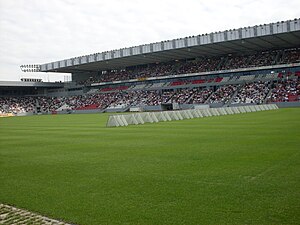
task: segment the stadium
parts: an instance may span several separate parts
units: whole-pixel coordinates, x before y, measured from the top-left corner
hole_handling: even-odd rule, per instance
[[[0,81],[0,106],[1,140],[1,152],[0,221],[4,224],[213,224],[296,224],[300,222],[299,199],[299,184],[300,46],[300,19],[289,20],[198,35],[135,46],[71,58],[43,64],[21,65],[21,70],[26,73],[38,72],[71,73],[73,80],[66,82],[44,82],[39,79],[24,78],[20,81]]]

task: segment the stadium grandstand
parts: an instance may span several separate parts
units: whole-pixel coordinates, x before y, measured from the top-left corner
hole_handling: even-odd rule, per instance
[[[194,108],[199,105],[206,105],[213,108],[244,105],[276,103],[278,107],[293,107],[300,106],[300,19],[286,21],[241,28],[175,39],[92,54],[39,65],[21,65],[22,72],[43,72],[72,73],[72,82],[42,82],[38,79],[23,78],[20,82],[0,81],[0,113],[12,113],[16,115],[48,114],[141,111],[156,111],[174,109],[187,109]]]

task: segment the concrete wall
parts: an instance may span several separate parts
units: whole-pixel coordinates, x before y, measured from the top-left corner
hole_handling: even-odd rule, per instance
[[[278,103],[274,103],[280,108],[285,108],[296,107],[300,107],[300,102],[276,102]]]

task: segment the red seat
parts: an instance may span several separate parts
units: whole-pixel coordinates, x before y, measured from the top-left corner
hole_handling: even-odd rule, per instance
[[[288,97],[289,101],[297,101],[298,99],[298,95],[297,94],[293,95],[294,94],[289,94]]]
[[[116,89],[120,90],[126,90],[130,87],[126,86],[121,86]]]
[[[76,108],[76,110],[89,110],[98,109],[98,106],[100,105],[96,104],[91,104],[93,105],[89,105],[81,107]]]
[[[170,86],[174,86],[183,85],[186,83],[183,81],[175,81],[171,83]]]
[[[114,88],[108,87],[107,88],[103,88],[102,87],[101,92],[106,92],[114,90]]]
[[[222,81],[223,79],[224,78],[219,78],[219,77],[215,79],[215,83],[216,81],[217,83]]]
[[[199,84],[207,82],[203,79],[198,79],[200,80],[194,80],[193,79],[192,84]]]

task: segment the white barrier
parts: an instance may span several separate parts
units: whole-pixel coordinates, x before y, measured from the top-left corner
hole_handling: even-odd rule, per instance
[[[262,110],[268,110],[268,109],[267,105],[262,105],[260,106],[264,109]]]
[[[224,108],[219,108],[219,110],[222,116],[223,115],[227,115],[227,113]]]
[[[255,105],[256,112],[257,111],[261,111],[261,107],[260,109],[259,105]]]
[[[191,119],[195,118],[193,114],[190,112],[193,110],[186,110],[187,115],[191,118],[189,119]]]
[[[153,117],[151,117],[149,112],[144,113],[140,114],[143,116],[141,116],[143,120],[145,123],[148,122],[153,123],[154,122],[152,118]]]
[[[158,118],[156,117],[155,113],[151,112],[153,113],[150,113],[151,118],[152,116],[153,122],[159,122]]]
[[[175,113],[179,119],[179,120],[183,120],[184,119],[181,114],[180,111],[175,111]]]
[[[162,112],[164,113],[167,120],[168,121],[172,121],[172,120],[168,112],[166,111]]]
[[[197,114],[198,113],[200,118],[203,118],[204,117],[204,113],[203,115],[202,110],[197,110]]]
[[[232,111],[236,114],[239,114],[240,112],[238,109],[238,107],[232,107]]]
[[[229,107],[219,108],[199,109],[195,109],[176,111],[151,112],[139,113],[126,114],[120,115],[110,115],[107,122],[107,127],[117,127],[122,126],[135,125],[147,123],[151,123],[163,121],[168,121],[188,119],[205,117],[226,115],[253,112],[278,109],[277,105],[273,104],[269,104],[267,105],[253,105],[247,106]]]
[[[171,111],[169,114],[169,115],[172,120],[179,120],[179,119],[176,112],[175,111]]]
[[[250,109],[249,106],[244,106],[244,108],[247,113],[252,111]]]

